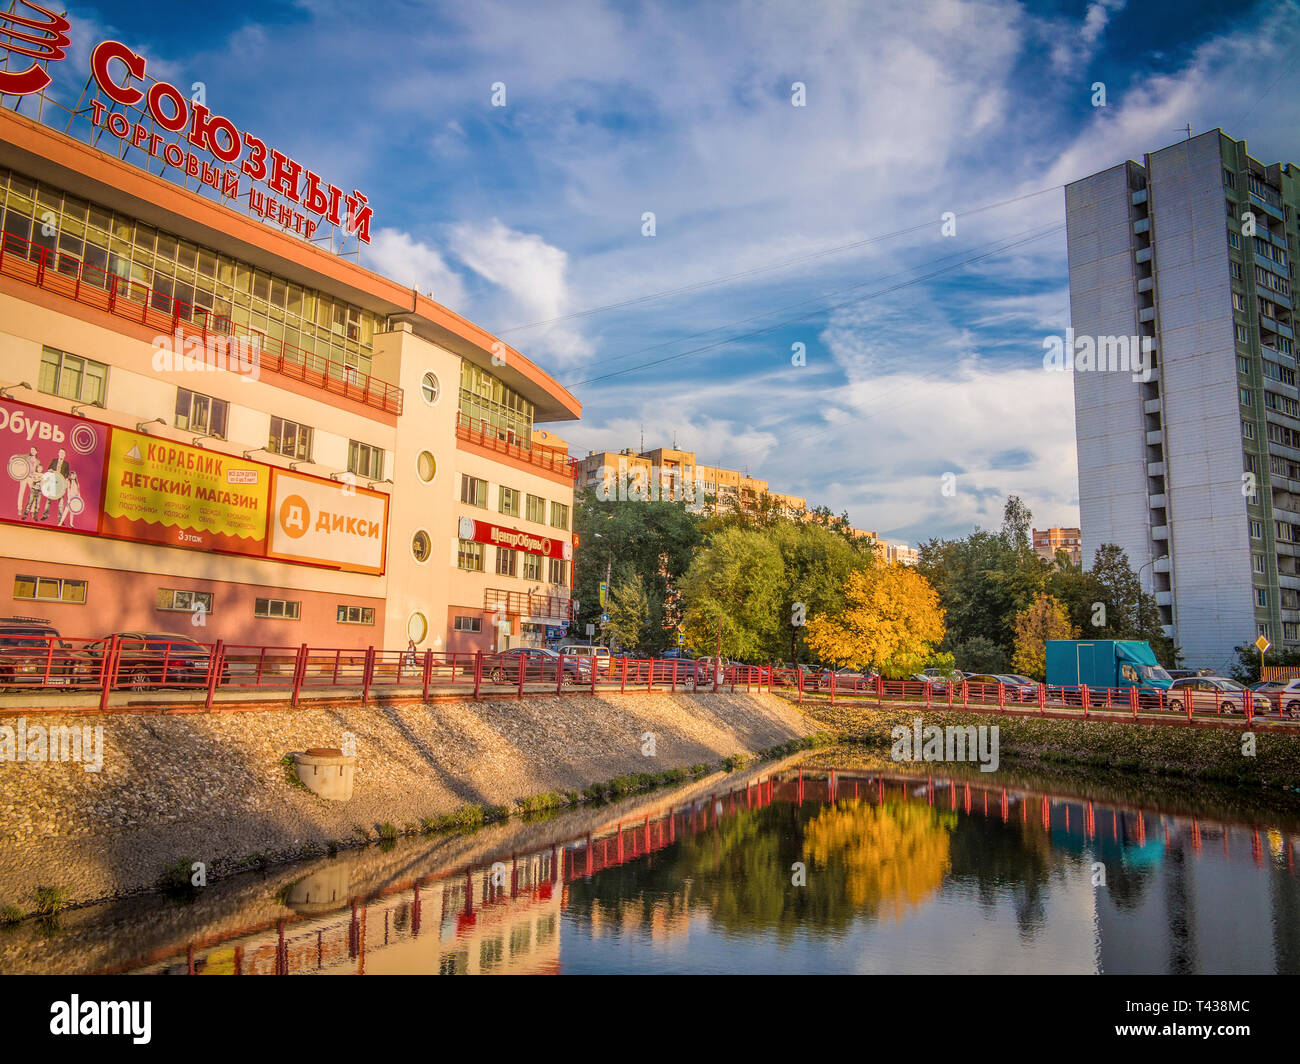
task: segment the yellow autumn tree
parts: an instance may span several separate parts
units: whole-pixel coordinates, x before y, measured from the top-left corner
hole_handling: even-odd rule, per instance
[[[1045,676],[1045,641],[1050,640],[1069,640],[1078,638],[1080,630],[1071,623],[1065,606],[1051,594],[1039,593],[1036,598],[1018,613],[1014,621],[1015,643],[1011,666],[1018,674],[1042,681]]]
[[[819,813],[804,829],[803,856],[823,874],[843,883],[844,894],[855,910],[874,916],[881,915],[900,921],[910,909],[920,906],[936,894],[950,868],[950,835],[956,824],[956,814],[915,802],[875,804],[841,801]]]
[[[844,586],[846,606],[838,615],[813,617],[807,625],[806,643],[822,661],[857,668],[877,668],[884,677],[905,677],[920,670],[945,634],[944,613],[937,594],[926,578],[910,567],[898,563],[852,572]]]

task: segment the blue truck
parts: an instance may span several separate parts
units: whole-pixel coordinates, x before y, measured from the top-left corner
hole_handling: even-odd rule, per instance
[[[1046,681],[1049,687],[1078,687],[1122,689],[1137,688],[1142,701],[1158,701],[1161,692],[1170,689],[1172,679],[1159,663],[1148,642],[1136,640],[1047,640],[1046,645]]]

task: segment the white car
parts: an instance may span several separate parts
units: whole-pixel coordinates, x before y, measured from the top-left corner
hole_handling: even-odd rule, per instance
[[[566,644],[558,647],[558,653],[567,660],[576,659],[582,671],[590,678],[591,661],[596,661],[596,672],[609,672],[611,665],[611,657],[609,649],[604,646],[595,646],[587,644]]]
[[[1300,716],[1300,678],[1289,680],[1281,689],[1273,693],[1273,697],[1277,702],[1284,716]]]
[[[1177,678],[1168,691],[1167,706],[1174,711],[1185,711],[1189,701],[1194,712],[1243,713],[1246,697],[1252,698],[1254,713],[1266,713],[1273,709],[1269,699],[1261,694],[1250,691],[1237,681],[1229,678],[1209,676]],[[1300,691],[1295,700],[1300,704]]]

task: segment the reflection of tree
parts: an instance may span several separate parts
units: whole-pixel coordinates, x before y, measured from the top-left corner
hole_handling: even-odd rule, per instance
[[[885,915],[897,921],[911,908],[919,906],[937,892],[949,867],[949,834],[957,821],[956,813],[940,811],[918,802],[892,801],[880,806],[843,800],[825,810],[805,827],[803,848],[811,876],[829,874],[833,881],[840,882],[849,907],[872,916]]]
[[[844,799],[833,807],[782,805],[740,812],[693,836],[680,837],[676,846],[569,886],[569,912],[586,916],[617,910],[624,924],[648,930],[655,912],[678,911],[684,900],[691,910],[707,912],[714,926],[733,932],[772,928],[783,934],[837,932],[861,915],[897,917],[936,892],[948,867],[947,836],[957,819],[954,813],[936,811],[923,803],[892,801],[883,807]],[[792,885],[794,862],[807,864],[806,886]]]
[[[951,860],[952,878],[974,883],[981,904],[987,908],[993,908],[1000,898],[1012,893],[1018,926],[1022,936],[1030,937],[1042,926],[1044,919],[1044,893],[1053,865],[1059,863],[1059,858],[1054,857],[1050,837],[1034,823],[1024,824],[1015,819],[1005,823],[995,817],[967,816],[960,819],[951,837]]]

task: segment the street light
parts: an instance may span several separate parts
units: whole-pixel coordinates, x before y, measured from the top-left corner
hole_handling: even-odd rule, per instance
[[[13,398],[9,393],[13,390],[19,388],[24,388],[32,391],[32,387],[28,382],[22,381],[0,387],[0,396],[7,399]]]
[[[136,431],[148,435],[147,426],[157,423],[165,426],[168,423],[160,417],[136,424]]]

